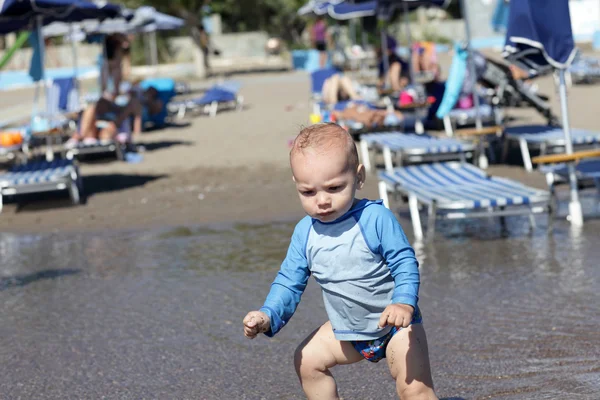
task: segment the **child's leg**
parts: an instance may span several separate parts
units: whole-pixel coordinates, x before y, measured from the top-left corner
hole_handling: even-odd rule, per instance
[[[414,324],[406,328],[401,330],[393,336],[388,345],[386,351],[386,355],[391,374],[396,382],[396,389],[399,397],[403,400],[411,399],[426,400],[438,400],[434,392],[429,360],[427,341],[424,328],[422,324]]]
[[[364,358],[355,350],[350,342],[344,342],[336,340],[330,323],[328,322],[316,330],[301,343],[296,350],[294,358],[296,371],[308,400],[317,399],[324,400],[339,399],[336,383],[329,369],[337,365],[349,364],[356,363]]]

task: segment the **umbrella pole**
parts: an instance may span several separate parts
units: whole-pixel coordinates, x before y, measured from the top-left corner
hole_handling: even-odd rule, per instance
[[[33,109],[32,118],[35,119],[38,115],[39,106],[40,90],[40,81],[42,86],[46,85],[45,84],[45,72],[44,68],[45,54],[45,44],[42,30],[43,24],[43,16],[39,15],[36,19],[36,26],[38,37],[39,44],[40,48],[40,57],[41,79],[37,82],[35,86],[34,97],[34,105]]]
[[[477,83],[476,72],[470,41],[471,41],[471,34],[468,13],[466,2],[465,0],[461,0],[461,8],[465,24],[466,46],[467,52],[468,54],[467,63],[472,86],[473,94],[474,105],[476,114],[476,129],[479,130],[482,128],[482,122],[480,112],[480,106],[479,97],[476,88]]]
[[[78,76],[77,48],[76,50],[75,36],[73,27],[73,23],[69,23],[69,32],[71,39],[71,46],[73,61],[73,70],[74,76],[75,88],[77,95],[78,100],[80,96]]]
[[[568,155],[573,153],[572,139],[569,122],[568,109],[566,86],[565,71],[564,69],[559,69],[559,93],[561,108],[564,136],[565,134],[565,150]],[[569,208],[570,222],[576,226],[583,226],[583,214],[581,204],[579,200],[577,182],[574,163],[569,163],[568,166],[571,200],[569,204]]]
[[[383,87],[387,89],[389,86],[388,72],[389,70],[389,63],[387,43],[386,31],[383,25],[380,30],[381,42],[382,59],[383,67],[383,76],[384,80],[383,83]]]
[[[151,37],[150,46],[151,50],[152,64],[154,66],[158,65],[158,55],[157,42],[157,38],[156,31],[154,31],[150,33]]]
[[[404,20],[406,29],[407,43],[409,57],[408,66],[410,82],[412,85],[414,82],[414,74],[412,66],[412,60],[413,54],[412,43],[409,14],[408,3],[404,0],[403,5]]]

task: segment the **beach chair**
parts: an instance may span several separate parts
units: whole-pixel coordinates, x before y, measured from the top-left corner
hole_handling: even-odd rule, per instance
[[[499,125],[503,117],[501,110],[486,102],[485,93],[475,88],[465,89],[469,81],[467,78],[467,62],[468,54],[466,48],[457,44],[455,47],[455,54],[452,62],[443,97],[439,106],[436,112],[436,116],[443,121],[444,129],[448,136],[452,136],[457,128],[474,125],[478,113],[483,125]],[[457,106],[461,97],[466,91],[474,96],[478,96],[479,104],[480,105],[478,110],[473,106],[469,108],[458,108]]]
[[[50,162],[46,161],[32,161],[25,164],[12,167],[8,172],[0,175],[0,212],[2,208],[2,197],[4,196],[67,190],[72,200],[73,204],[80,204],[83,191],[82,182],[78,167],[70,160],[61,159]]]
[[[46,92],[46,114],[51,117],[77,113],[82,110],[82,105],[80,102],[77,87],[77,80],[73,77],[68,77],[66,78],[57,78],[47,81]]]
[[[196,112],[200,111],[214,118],[220,110],[227,109],[234,109],[241,110],[243,106],[244,97],[238,94],[241,86],[238,82],[224,82],[215,85],[206,90],[201,97],[180,101],[173,101],[168,104],[168,109],[170,113],[176,115],[178,119],[184,118],[188,112]]]
[[[600,79],[600,60],[590,57],[586,57],[578,55],[576,59],[573,63],[569,68],[569,72],[573,83],[594,83]]]
[[[552,220],[550,198],[550,193],[523,185],[519,182],[510,179],[489,176],[482,170],[468,163],[447,162],[445,163],[423,164],[397,168],[379,173],[379,191],[386,207],[390,207],[388,193],[399,194],[408,198],[409,207],[415,238],[420,239],[424,238],[420,212],[422,208],[426,208],[428,222],[427,227],[428,237],[432,237],[435,231],[436,219],[460,219],[482,217],[520,215],[528,215],[531,227],[535,227],[535,214],[549,213],[549,224]]]
[[[376,133],[361,135],[359,145],[363,164],[368,172],[372,170],[372,153],[378,151],[382,152],[386,171],[391,172],[395,166],[403,166],[416,163],[428,163],[454,160],[465,161],[473,157],[475,146],[471,143],[451,138],[438,138],[425,134],[392,132],[394,133]]]
[[[487,96],[492,98],[492,103],[502,107],[519,107],[528,106],[533,108],[543,116],[547,121],[549,125],[554,125],[559,123],[558,118],[553,114],[547,97],[537,92],[532,85],[521,80],[515,80],[511,72],[509,65],[501,61],[497,61],[478,52],[474,52],[474,56],[483,64],[482,70],[478,77],[478,82],[493,93]]]
[[[551,194],[555,209],[558,209],[558,200],[556,194],[556,187],[563,184],[569,184],[569,167],[568,162],[573,162],[574,166],[575,178],[578,190],[592,188],[596,188],[596,201],[598,206],[600,206],[600,149],[595,149],[575,152],[571,154],[557,154],[534,157],[533,162],[540,164],[540,171],[545,174],[547,183]]]
[[[525,169],[530,173],[533,169],[533,165],[530,153],[532,149],[539,151],[541,155],[550,154],[564,150],[565,142],[565,138],[562,128],[553,126],[535,125],[508,127],[504,132],[504,141],[503,160],[507,157],[511,144],[516,143],[519,145]],[[571,130],[573,144],[574,148],[581,149],[600,146],[600,132],[577,129]]]

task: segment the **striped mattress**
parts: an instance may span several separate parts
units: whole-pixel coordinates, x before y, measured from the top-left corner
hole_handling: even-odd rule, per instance
[[[388,147],[391,151],[413,154],[434,154],[457,153],[473,151],[475,146],[470,143],[450,138],[439,138],[424,134],[392,132],[388,133],[377,133],[362,135],[361,139],[366,141],[371,146],[375,146]]]
[[[517,140],[522,139],[529,143],[534,143],[538,144],[545,143],[555,145],[565,145],[564,133],[561,127],[556,127],[540,125],[528,125],[526,126],[518,126],[506,128],[505,133],[506,138]],[[600,132],[571,128],[572,143],[578,145],[600,143]]]
[[[50,162],[45,161],[33,162],[23,165],[16,166],[4,174],[0,175],[0,188],[37,184],[42,184],[60,181],[69,177],[74,168],[74,166],[71,160],[60,159]]]
[[[600,179],[600,159],[590,159],[588,160],[583,160],[576,164],[576,174],[579,179]],[[568,180],[568,166],[565,164],[556,164],[554,165],[544,165],[540,167],[541,172],[546,173],[552,173],[561,177]]]
[[[426,164],[393,169],[392,173],[384,172],[379,173],[380,179],[390,185],[397,187],[400,191],[417,195],[420,202],[427,204],[435,202],[438,209],[477,209],[502,206],[525,205],[547,202],[549,198],[548,192],[528,187],[518,182],[503,178],[489,176],[482,170],[470,164],[464,163],[449,162],[445,163]]]

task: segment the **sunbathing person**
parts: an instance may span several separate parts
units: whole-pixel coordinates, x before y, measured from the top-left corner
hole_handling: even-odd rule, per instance
[[[162,110],[162,102],[158,97],[158,92],[153,87],[142,91],[134,87],[130,93],[130,100],[126,105],[122,106],[104,97],[100,98],[97,102],[90,105],[84,110],[81,116],[79,132],[68,141],[71,145],[75,144],[79,141],[112,140],[116,139],[118,134],[125,134],[118,139],[123,142],[131,140],[130,134],[136,136],[141,133],[142,127],[142,111],[145,106],[151,116],[157,114]],[[133,129],[123,126],[127,120],[133,120]]]
[[[358,95],[350,78],[340,73],[341,74],[336,74],[326,79],[323,85],[322,91],[323,101],[327,104],[334,104],[341,101],[354,100],[359,100],[360,96]]]
[[[403,119],[402,113],[398,111],[391,111],[375,109],[371,109],[364,105],[360,104],[354,104],[341,111],[332,111],[332,115],[335,117],[336,121],[351,121],[355,123],[361,124],[365,127],[382,127],[388,125],[396,125],[401,123]]]

